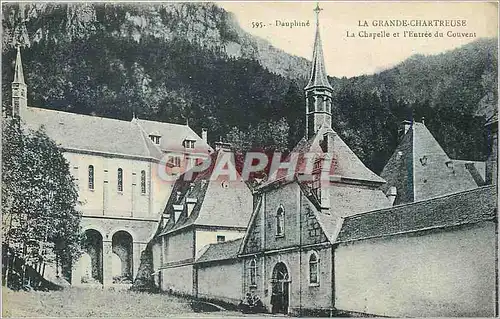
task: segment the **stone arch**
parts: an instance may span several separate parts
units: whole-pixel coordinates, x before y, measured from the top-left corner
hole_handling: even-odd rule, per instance
[[[133,231],[124,227],[115,227],[111,229],[108,234],[109,234],[109,238],[112,239],[112,235],[113,236],[118,232],[122,231],[128,233],[132,238],[133,242],[136,242],[138,239],[139,238],[137,234]]]
[[[133,278],[133,238],[131,234],[127,231],[123,230],[119,230],[112,234],[112,250],[113,256],[112,260],[114,260],[112,264],[113,283],[131,283]]]
[[[102,228],[94,224],[90,224],[82,227],[82,232],[84,235],[86,231],[89,230],[94,230],[101,234],[101,237],[104,239],[102,240],[106,240],[107,236],[106,231]]]
[[[91,227],[84,230],[84,240],[83,249],[85,253],[82,255],[77,265],[79,276],[77,284],[82,283],[103,283],[103,238],[102,233]]]
[[[289,267],[282,261],[278,261],[274,266],[271,275],[272,276],[271,280],[272,286],[271,295],[272,313],[279,313],[288,314],[288,309],[290,297],[289,293],[290,291],[290,281],[291,283]]]

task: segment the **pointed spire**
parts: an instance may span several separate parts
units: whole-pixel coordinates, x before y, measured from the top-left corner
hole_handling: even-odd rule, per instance
[[[17,52],[14,77],[13,83],[16,83],[25,84],[24,77],[23,69],[22,65],[21,56],[20,47],[21,46],[17,45]]]
[[[306,90],[315,87],[322,87],[332,89],[327,77],[326,69],[325,69],[322,45],[319,28],[319,14],[323,9],[319,7],[319,3],[314,10],[316,14],[316,32],[314,46],[313,54],[312,67],[309,82],[305,88]]]

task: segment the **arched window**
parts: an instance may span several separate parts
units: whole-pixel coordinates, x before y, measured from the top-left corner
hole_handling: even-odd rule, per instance
[[[120,192],[124,191],[123,190],[123,172],[122,168],[118,168],[117,175],[117,190]]]
[[[146,173],[143,169],[141,172],[141,193],[144,194],[146,193]]]
[[[276,216],[276,236],[283,236],[284,234],[284,209],[282,205],[281,204],[277,211]]]
[[[250,286],[256,286],[256,278],[257,268],[256,261],[254,258],[250,263]]]
[[[94,167],[93,165],[89,165],[88,168],[88,184],[89,190],[94,190]]]
[[[315,252],[314,252],[310,255],[309,260],[309,281],[311,285],[318,285],[319,283],[319,258]]]

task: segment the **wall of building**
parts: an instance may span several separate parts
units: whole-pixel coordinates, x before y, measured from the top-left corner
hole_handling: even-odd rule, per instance
[[[299,189],[297,183],[292,183],[285,186],[268,192],[264,194],[263,213],[265,217],[265,221],[263,226],[265,231],[264,246],[265,249],[275,249],[281,247],[293,246],[299,244],[299,229],[298,214],[299,200]],[[282,206],[284,210],[284,232],[282,236],[276,236],[277,221],[276,216],[277,211],[280,206]]]
[[[192,263],[187,265],[165,268],[161,269],[161,275],[162,281],[161,286],[161,290],[166,291],[170,291],[183,294],[193,294],[193,267]]]
[[[490,143],[490,147],[488,157],[486,163],[486,174],[485,172],[486,177],[485,179],[487,184],[496,184],[498,180],[498,121],[486,127],[488,134],[488,142]]]
[[[233,240],[235,239],[244,237],[246,231],[242,230],[221,230],[211,229],[213,230],[205,229],[197,229],[195,238],[196,251],[195,258],[199,257],[200,253],[202,254],[204,250],[208,244],[217,243],[217,236],[225,236],[225,241]]]
[[[332,275],[333,271],[332,267],[331,248],[327,247],[323,248],[318,247],[315,249],[308,249],[299,253],[299,251],[283,252],[266,255],[265,257],[248,257],[243,260],[243,293],[252,292],[260,296],[265,306],[271,311],[271,299],[273,270],[277,263],[282,262],[286,265],[290,281],[289,286],[289,312],[292,314],[310,315],[323,310],[327,313],[332,307]],[[314,250],[319,256],[319,284],[315,285],[311,285],[309,279],[309,256]],[[256,286],[250,285],[250,261],[255,259],[257,267]]]
[[[218,299],[223,301],[237,303],[242,299],[244,294],[242,291],[242,271],[243,265],[242,261],[236,259],[227,261],[201,264],[197,265],[198,296],[202,297]]]
[[[157,215],[159,211],[157,207],[153,207],[153,198],[157,201],[165,201],[168,192],[155,194],[157,179],[152,173],[152,167],[154,163],[144,160],[121,158],[117,156],[111,157],[107,157],[96,155],[84,154],[69,152],[65,152],[65,157],[70,163],[70,168],[73,175],[76,178],[79,192],[79,198],[83,203],[80,207],[85,215],[99,215],[127,217],[140,217],[149,218]],[[89,189],[89,165],[94,165],[94,189]],[[118,168],[122,168],[123,172],[123,191],[118,191]],[[142,193],[141,186],[141,171],[146,171],[146,193]]]
[[[374,189],[337,183],[329,187],[330,207],[330,213],[340,216],[346,216],[368,211],[384,208],[392,206],[384,193],[379,189]]]
[[[153,269],[155,273],[154,278],[156,287],[160,287],[161,281],[161,273],[160,269],[162,265],[163,261],[163,253],[164,249],[162,241],[160,237],[159,239],[155,240],[152,246],[152,261]]]
[[[495,269],[496,239],[494,222],[484,222],[479,224],[389,237],[362,241],[339,245],[335,250],[335,305],[337,309],[381,315],[401,317],[408,316],[444,316],[448,317],[461,316],[471,317],[482,316],[494,316],[495,294]]]
[[[102,238],[102,253],[103,283],[106,287],[112,284],[113,263],[112,238],[119,231],[124,231],[131,235],[132,239],[132,262],[131,269],[134,278],[139,268],[141,252],[145,249],[147,244],[157,228],[157,222],[154,220],[147,220],[135,218],[97,217],[91,217],[87,216],[82,218],[81,225],[83,232],[90,229],[95,230],[101,234]],[[77,285],[81,284],[80,276],[86,271],[74,268],[72,276],[72,284]],[[74,266],[83,266],[81,262],[76,262]]]
[[[164,265],[181,261],[193,261],[195,245],[194,240],[194,233],[192,227],[185,230],[165,236],[164,259]]]

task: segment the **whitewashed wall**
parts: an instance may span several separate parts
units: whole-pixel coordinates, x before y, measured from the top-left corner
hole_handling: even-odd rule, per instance
[[[381,315],[401,317],[406,316],[449,316],[494,316],[495,293],[495,256],[496,248],[495,225],[492,221],[474,225],[423,233],[378,239],[358,241],[350,244],[341,244],[335,251],[335,305],[337,309]]]

